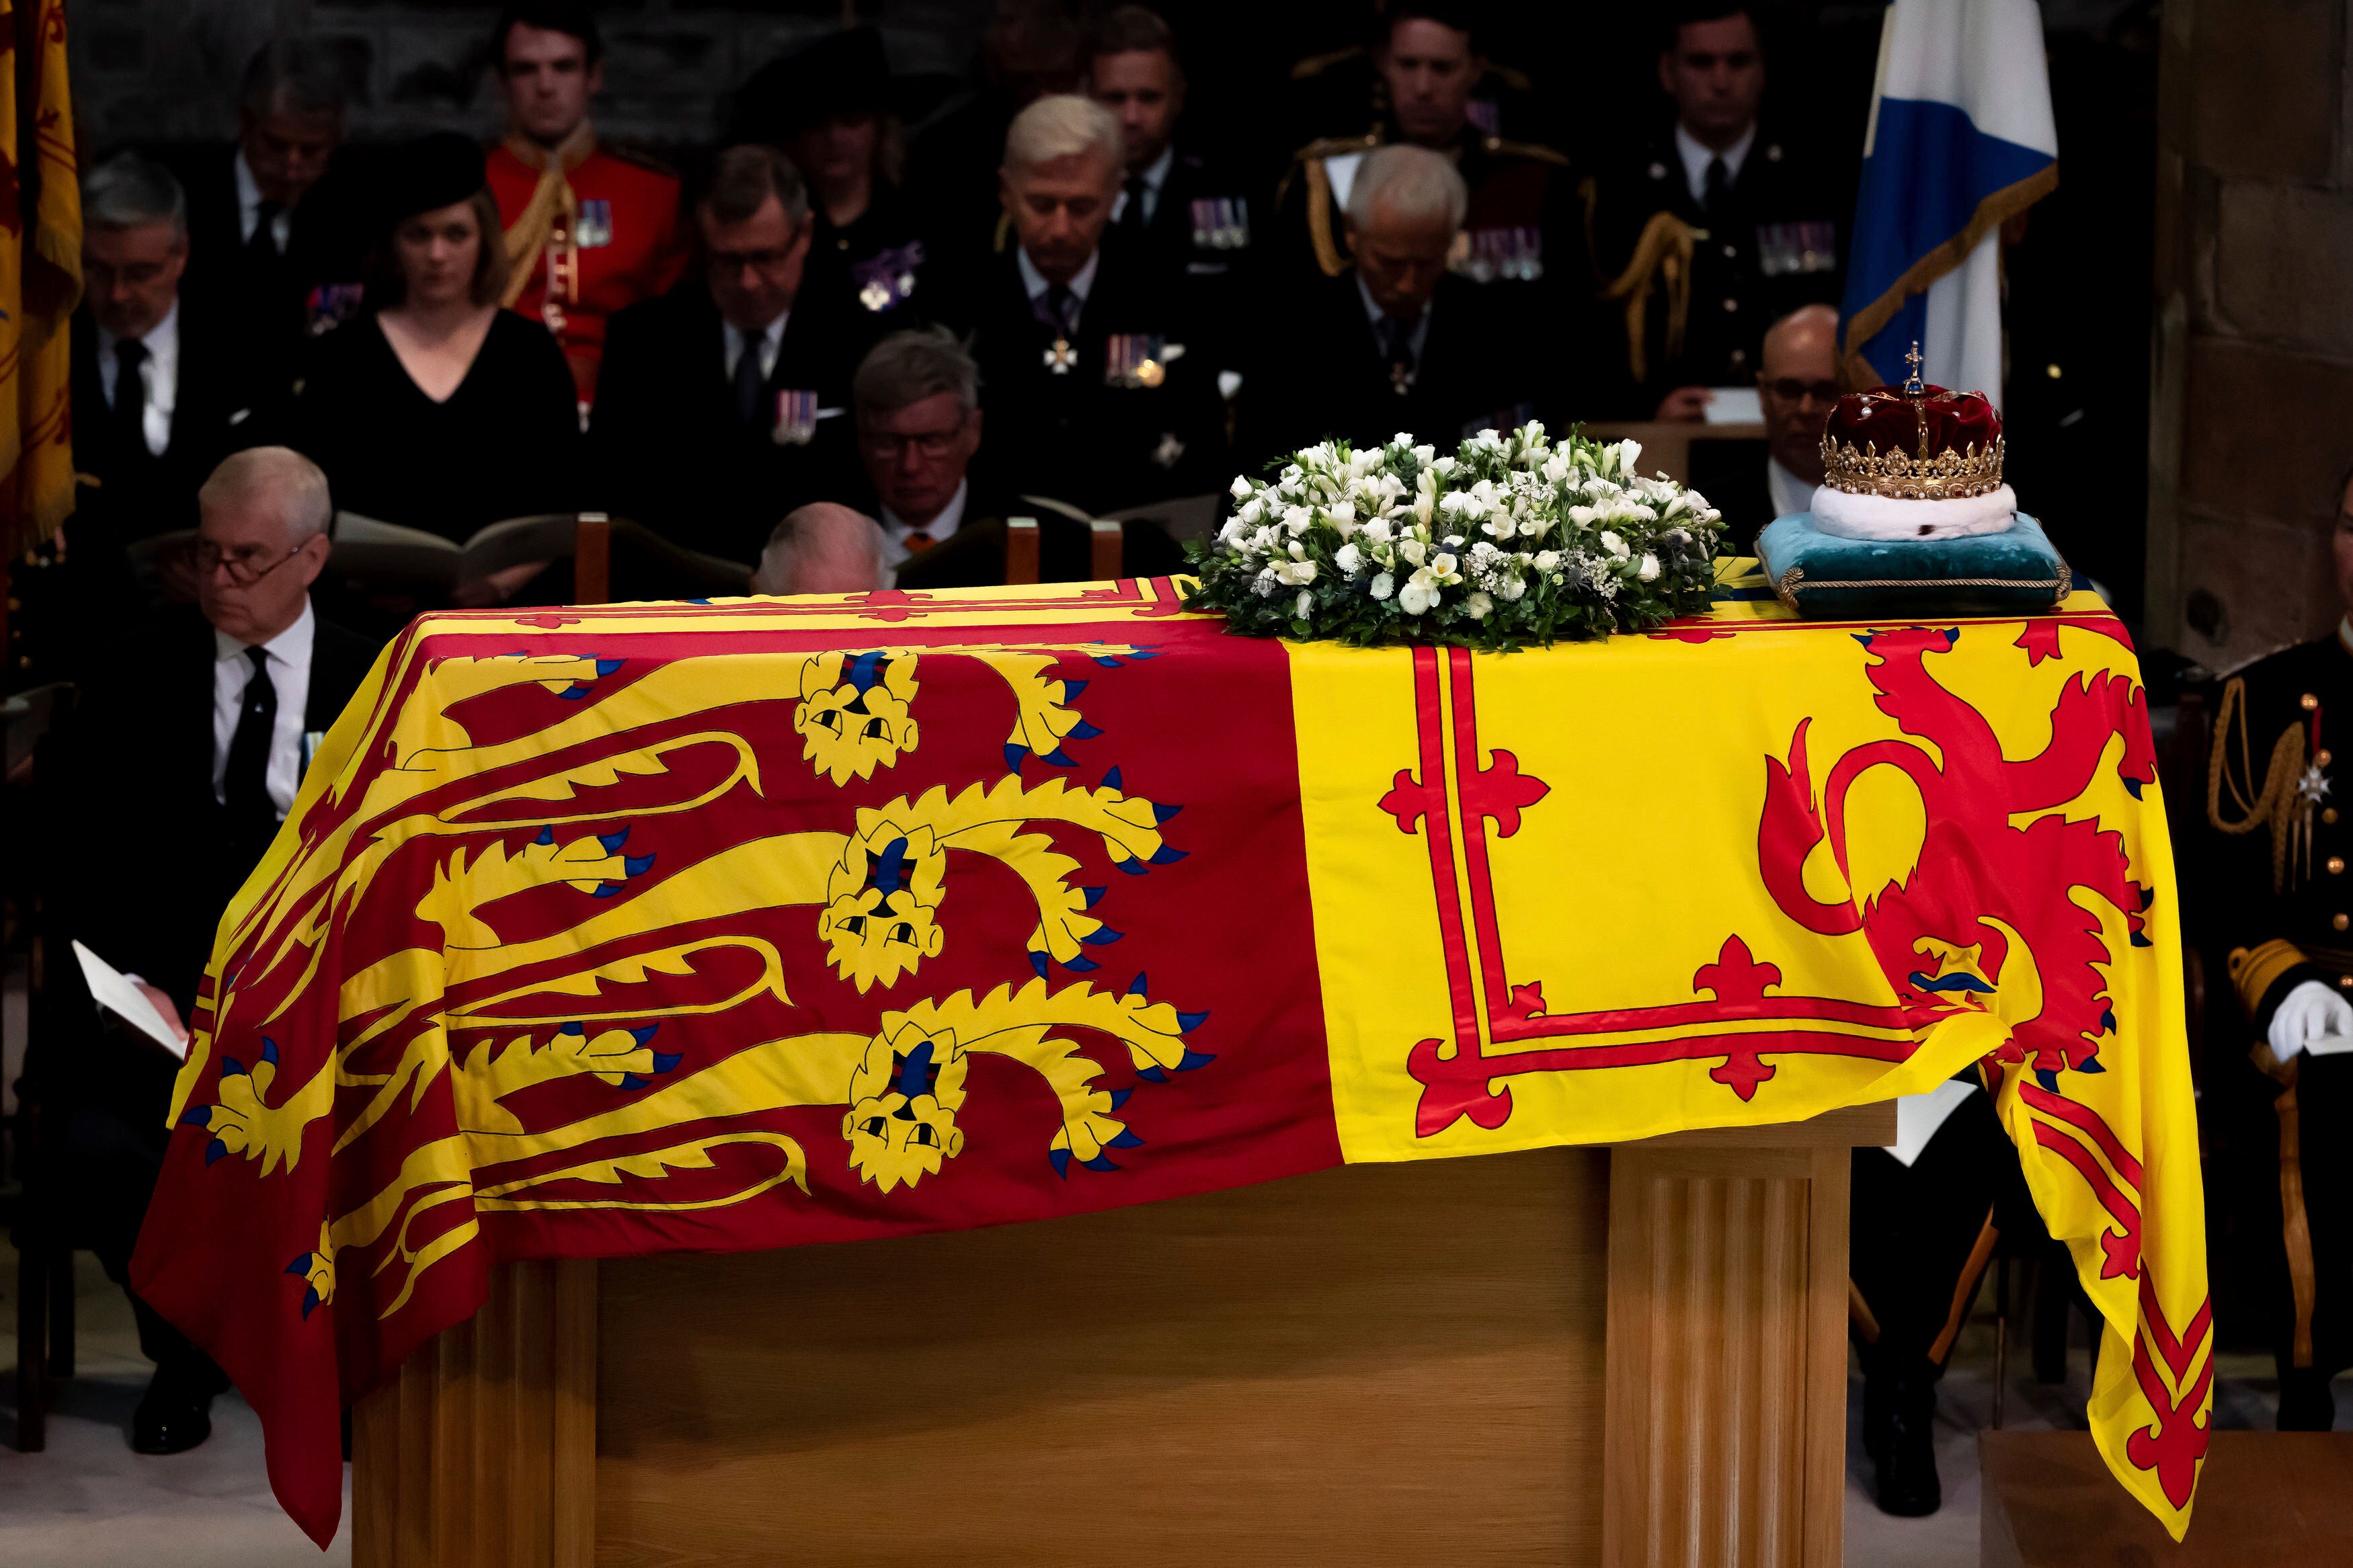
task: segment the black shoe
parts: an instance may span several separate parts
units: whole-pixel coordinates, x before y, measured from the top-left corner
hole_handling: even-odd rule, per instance
[[[1934,1458],[1933,1436],[1936,1368],[1923,1360],[1918,1365],[1891,1375],[1888,1383],[1884,1447],[1877,1457],[1876,1504],[1883,1513],[1898,1517],[1921,1517],[1936,1513],[1941,1505],[1941,1489]]]
[[[135,1454],[162,1457],[185,1452],[203,1444],[212,1433],[209,1411],[212,1395],[195,1393],[158,1372],[133,1414],[129,1445]]]

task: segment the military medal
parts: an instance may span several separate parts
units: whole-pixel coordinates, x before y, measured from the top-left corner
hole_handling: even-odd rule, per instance
[[[1193,242],[1197,248],[1224,250],[1247,248],[1250,241],[1246,200],[1240,197],[1196,199],[1190,205]]]
[[[860,285],[857,298],[865,309],[878,313],[892,310],[911,297],[916,286],[915,269],[925,260],[923,244],[916,240],[904,247],[884,249],[870,259],[853,265],[852,276]]]
[[[1044,352],[1043,363],[1056,375],[1067,375],[1076,363],[1076,355],[1072,346],[1066,337],[1058,335],[1053,343]]]
[[[575,231],[578,247],[583,249],[607,247],[612,243],[613,232],[610,200],[604,198],[586,198],[581,200]]]
[[[1107,342],[1104,377],[1105,385],[1131,389],[1155,388],[1165,383],[1166,363],[1183,353],[1183,344],[1170,345],[1157,334],[1112,334]]]
[[[807,446],[813,437],[818,415],[818,395],[815,391],[797,390],[779,390],[776,394],[776,416],[771,430],[771,438],[778,446]]]

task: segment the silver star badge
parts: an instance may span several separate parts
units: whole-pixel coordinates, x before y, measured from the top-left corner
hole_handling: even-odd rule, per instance
[[[1067,375],[1076,363],[1076,355],[1072,346],[1066,339],[1059,338],[1044,352],[1043,363],[1057,375]]]

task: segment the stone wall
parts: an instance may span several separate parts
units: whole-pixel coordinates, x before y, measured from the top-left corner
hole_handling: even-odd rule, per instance
[[[2162,26],[2147,597],[2150,639],[2221,670],[2328,629],[2343,612],[2329,556],[2337,484],[2353,458],[2353,104],[2346,90],[2353,31],[2353,0],[2166,0]]]
[[[102,150],[123,142],[224,138],[233,130],[236,85],[252,51],[273,35],[304,33],[334,41],[344,52],[353,98],[352,132],[363,138],[395,137],[443,128],[491,135],[501,122],[494,89],[486,71],[486,37],[497,6],[432,0],[82,0],[72,7],[70,42],[79,121],[90,145]],[[607,134],[661,146],[694,142],[713,132],[723,95],[751,71],[792,45],[852,20],[880,24],[898,71],[962,73],[990,10],[989,0],[768,0],[763,5],[705,0],[620,0],[598,7],[607,47],[607,89],[596,117]]]

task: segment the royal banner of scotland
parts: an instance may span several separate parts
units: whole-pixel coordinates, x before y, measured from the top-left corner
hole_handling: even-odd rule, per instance
[[[338,1514],[337,1411],[479,1302],[500,1260],[754,1248],[1046,1218],[1373,1161],[1446,1157],[1794,1119],[1933,1087],[1981,1060],[2036,1200],[2107,1324],[2091,1424],[2117,1478],[2179,1533],[2207,1443],[2211,1342],[2173,880],[2144,695],[2122,626],[2087,595],[2040,618],[1916,626],[1796,622],[1750,577],[1710,615],[1641,637],[1506,655],[1300,645],[1229,636],[1166,583],[435,616],[407,631],[326,740],[281,836],[224,919],[177,1095],[174,1144],[132,1272],[136,1289],[218,1359],[264,1418],[272,1482],[294,1517],[324,1542]]]

